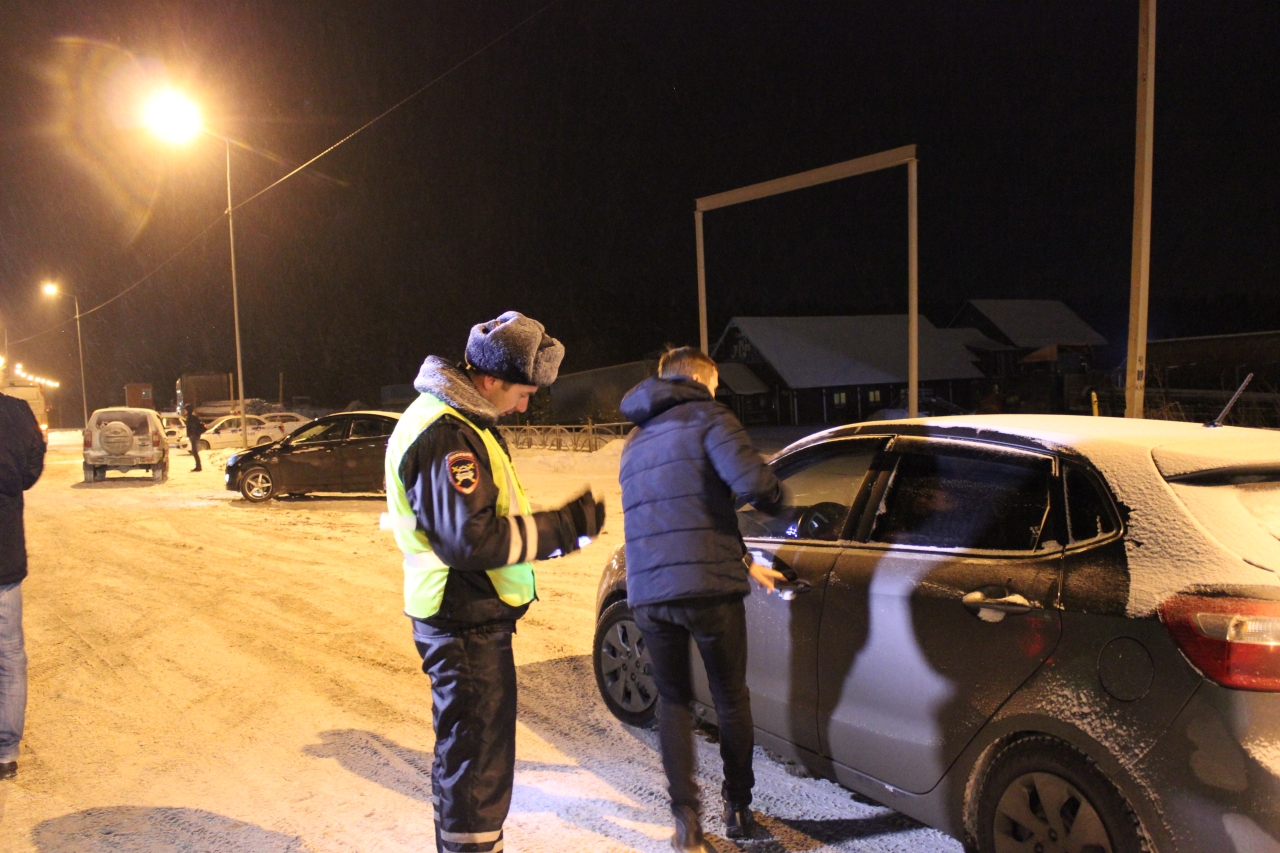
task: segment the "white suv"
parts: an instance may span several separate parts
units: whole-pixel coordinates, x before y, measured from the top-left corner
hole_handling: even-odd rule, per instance
[[[108,470],[123,472],[139,469],[150,471],[155,482],[165,482],[168,474],[168,446],[160,419],[155,411],[148,409],[117,407],[94,411],[83,433],[84,482],[103,481]]]

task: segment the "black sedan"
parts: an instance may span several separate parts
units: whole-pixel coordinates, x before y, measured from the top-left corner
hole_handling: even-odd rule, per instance
[[[262,502],[282,494],[294,496],[315,492],[371,492],[384,490],[384,459],[388,440],[400,416],[399,412],[361,411],[329,415],[306,425],[280,441],[236,453],[226,461],[226,489],[240,492],[247,501]]]
[[[739,526],[752,556],[790,578],[777,595],[752,594],[747,598],[748,680],[758,741],[810,770],[956,836],[981,853],[1091,853],[1280,851],[1280,433],[1128,419],[996,415],[865,424],[837,428],[791,446],[770,463],[789,487],[792,505],[776,519],[743,507]],[[594,659],[601,697],[616,717],[635,726],[652,722],[657,697],[647,650],[627,604],[625,553],[619,548],[600,579]],[[697,653],[692,655],[698,712],[713,722],[712,698]]]

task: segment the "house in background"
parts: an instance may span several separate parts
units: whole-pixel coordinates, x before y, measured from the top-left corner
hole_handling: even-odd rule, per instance
[[[781,424],[844,423],[866,419],[877,411],[889,408],[905,393],[908,377],[908,319],[906,315],[868,315],[833,317],[735,317],[729,323],[710,353],[720,365],[723,398],[746,424]],[[930,408],[923,401],[936,400],[941,409],[972,409],[975,381],[983,380],[972,345],[997,348],[1001,345],[970,329],[938,329],[922,316],[919,325],[920,378],[922,409]]]
[[[987,377],[1008,377],[1030,372],[1081,373],[1092,367],[1092,348],[1106,345],[1107,341],[1064,303],[1058,300],[989,299],[969,301],[950,324],[951,329],[972,329],[998,345],[991,348],[973,347],[983,355],[979,363]]]
[[[613,423],[626,421],[617,409],[622,398],[628,390],[657,372],[657,360],[643,360],[590,370],[560,375],[550,389],[550,406],[548,422],[554,424],[583,424],[590,421],[597,423]]]

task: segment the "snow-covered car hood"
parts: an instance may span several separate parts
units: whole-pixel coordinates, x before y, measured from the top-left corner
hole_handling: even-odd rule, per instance
[[[1211,531],[1207,524],[1217,525],[1223,520],[1209,510],[1193,510],[1180,498],[1164,472],[1198,473],[1247,458],[1280,460],[1280,435],[1261,430],[1225,427],[1210,430],[1197,424],[1130,419],[1065,416],[997,415],[930,419],[902,422],[924,425],[932,435],[954,429],[968,434],[990,432],[992,438],[1017,436],[1054,451],[1077,452],[1091,461],[1108,481],[1126,513],[1127,533],[1125,539],[1130,585],[1127,613],[1135,617],[1149,616],[1169,597],[1195,587],[1223,585],[1260,585],[1280,587],[1280,550],[1273,551],[1266,532],[1254,522],[1248,558],[1225,545],[1220,536],[1234,537],[1236,532]],[[1232,509],[1234,528],[1243,527],[1238,509]],[[867,425],[873,430],[886,424]]]

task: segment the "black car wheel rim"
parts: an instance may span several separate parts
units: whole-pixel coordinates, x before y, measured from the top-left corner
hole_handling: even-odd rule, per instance
[[[270,496],[272,487],[271,477],[266,471],[252,471],[246,476],[245,483],[245,491],[252,497],[256,499],[264,499]]]
[[[599,651],[602,674],[606,690],[615,704],[627,712],[634,713],[645,711],[655,702],[657,693],[650,656],[636,623],[629,619],[623,619],[611,626],[601,640]]]
[[[1005,791],[996,808],[994,833],[995,853],[1112,853],[1112,847],[1105,827],[1097,811],[1085,796],[1072,783],[1054,774],[1034,771],[1018,777]]]

